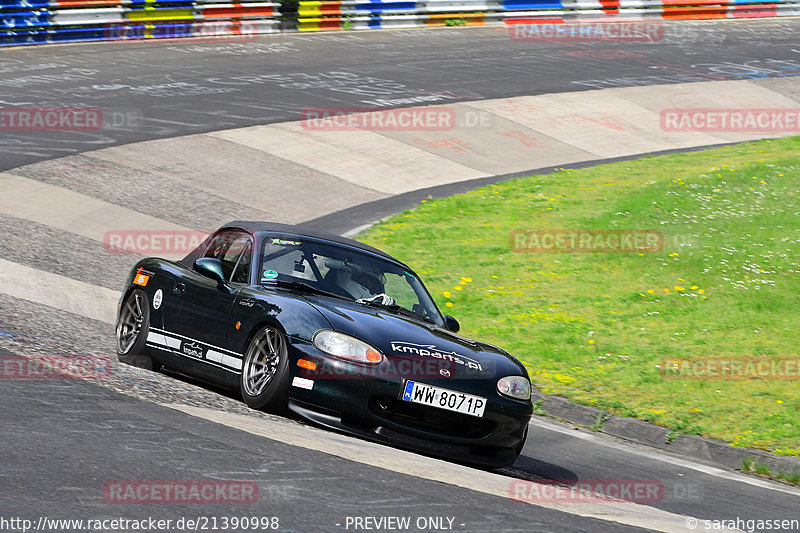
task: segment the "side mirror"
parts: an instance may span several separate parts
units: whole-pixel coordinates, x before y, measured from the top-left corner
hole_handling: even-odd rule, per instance
[[[218,284],[225,285],[225,281],[221,261],[216,258],[199,258],[194,263],[194,270],[204,276],[216,281]]]
[[[456,333],[460,330],[460,325],[458,321],[453,317],[449,315],[443,315],[445,325],[446,329]]]

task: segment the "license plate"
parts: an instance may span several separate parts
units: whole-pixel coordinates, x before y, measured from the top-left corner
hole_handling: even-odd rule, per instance
[[[486,398],[412,381],[407,381],[403,393],[402,400],[435,407],[482,418],[486,404]]]

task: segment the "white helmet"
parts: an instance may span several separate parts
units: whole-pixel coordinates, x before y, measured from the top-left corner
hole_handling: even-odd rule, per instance
[[[342,288],[350,294],[356,299],[363,299],[371,297],[384,292],[385,275],[372,265],[366,265],[362,267],[351,263],[348,267],[338,270],[336,280],[338,286]]]

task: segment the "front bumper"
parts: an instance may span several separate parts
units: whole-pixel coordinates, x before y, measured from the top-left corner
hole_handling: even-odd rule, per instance
[[[492,467],[508,466],[514,462],[525,440],[533,408],[531,403],[503,397],[496,392],[496,380],[502,376],[480,377],[456,377],[444,379],[437,375],[383,375],[378,368],[365,373],[365,367],[337,359],[325,354],[306,341],[289,339],[289,409],[314,423],[365,438],[428,454],[445,457],[452,460]],[[401,400],[406,378],[432,385],[487,398],[487,404],[482,418]],[[317,363],[317,370],[313,371],[296,365],[299,359]],[[295,378],[300,378],[303,386],[294,386]]]

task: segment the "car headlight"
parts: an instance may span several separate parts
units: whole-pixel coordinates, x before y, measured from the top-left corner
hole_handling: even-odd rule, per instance
[[[529,400],[531,397],[531,386],[529,381],[527,378],[520,376],[507,376],[498,380],[497,387],[499,393],[505,396],[520,400]]]
[[[329,330],[320,330],[313,336],[313,343],[316,348],[332,356],[354,362],[365,364],[376,364],[382,362],[384,358],[383,354],[373,347],[366,343],[353,337],[344,334]]]

